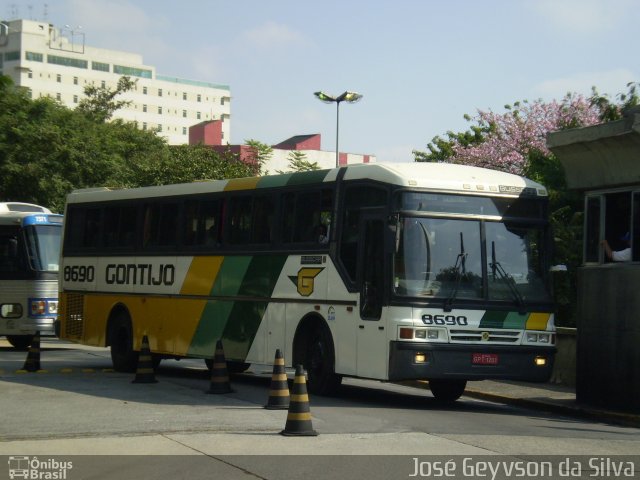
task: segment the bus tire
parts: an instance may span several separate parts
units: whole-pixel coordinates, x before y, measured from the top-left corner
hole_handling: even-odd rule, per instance
[[[436,379],[432,380],[429,380],[429,387],[436,400],[443,403],[450,403],[456,401],[463,393],[465,389],[467,381],[465,380],[451,380]]]
[[[34,336],[32,335],[7,335],[7,339],[10,344],[16,349],[22,351],[27,350],[30,346],[33,340]]]
[[[325,325],[320,325],[314,329],[308,337],[308,342],[304,358],[303,365],[307,373],[308,379],[307,383],[309,392],[314,394],[325,395],[330,395],[335,393],[339,388],[342,380],[342,376],[335,374],[335,356],[333,343],[329,329]]]
[[[131,321],[128,314],[124,312],[118,312],[109,323],[108,337],[110,340],[111,357],[114,370],[126,373],[131,373],[136,371],[138,358],[138,353],[133,348],[133,338],[131,325]]]

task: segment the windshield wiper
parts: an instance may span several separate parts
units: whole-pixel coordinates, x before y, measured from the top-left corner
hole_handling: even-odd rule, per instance
[[[512,276],[507,273],[502,266],[496,259],[495,242],[492,240],[492,261],[490,265],[495,280],[496,274],[505,282],[520,308],[518,313],[525,314],[525,309],[524,300]]]
[[[456,284],[449,297],[445,301],[443,307],[443,311],[448,312],[452,311],[452,306],[457,294],[463,275],[466,274],[466,259],[468,255],[465,251],[464,246],[463,234],[464,233],[460,232],[460,253],[457,255],[456,260],[454,267],[455,277]]]

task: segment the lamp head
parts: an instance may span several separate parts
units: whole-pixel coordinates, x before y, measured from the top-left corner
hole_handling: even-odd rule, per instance
[[[332,103],[336,101],[337,100],[336,98],[321,91],[319,91],[314,93],[315,96],[320,100],[326,103]]]

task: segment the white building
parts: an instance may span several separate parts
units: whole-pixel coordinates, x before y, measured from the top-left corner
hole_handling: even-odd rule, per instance
[[[47,96],[54,98],[70,108],[75,108],[84,95],[84,87],[91,84],[114,89],[120,77],[126,75],[137,81],[136,89],[122,95],[119,99],[131,101],[131,104],[117,111],[113,117],[137,122],[140,129],[155,129],[171,144],[185,144],[189,142],[189,127],[204,121],[216,120],[220,121],[223,142],[228,142],[230,138],[230,90],[228,86],[157,75],[155,67],[144,64],[141,55],[133,53],[89,47],[85,43],[85,33],[67,28],[59,29],[45,22],[26,20],[0,21],[0,73],[11,77],[16,85],[28,88],[32,98]]]

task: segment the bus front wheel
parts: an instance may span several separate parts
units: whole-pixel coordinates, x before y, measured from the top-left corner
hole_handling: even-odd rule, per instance
[[[323,395],[329,395],[335,393],[338,389],[341,383],[342,377],[335,373],[335,357],[333,344],[328,329],[320,327],[315,330],[309,338],[307,353],[305,357],[304,366],[307,371],[308,377],[308,386],[311,393]]]
[[[440,379],[438,380],[429,380],[429,387],[436,400],[440,402],[448,403],[456,401],[464,392],[466,385],[466,380],[444,380]]]
[[[33,340],[33,335],[9,335],[6,337],[8,341],[15,349],[23,351],[29,348]]]
[[[110,325],[109,332],[111,356],[114,371],[129,373],[136,371],[138,356],[138,352],[133,350],[133,339],[130,320],[126,314],[118,314]]]

